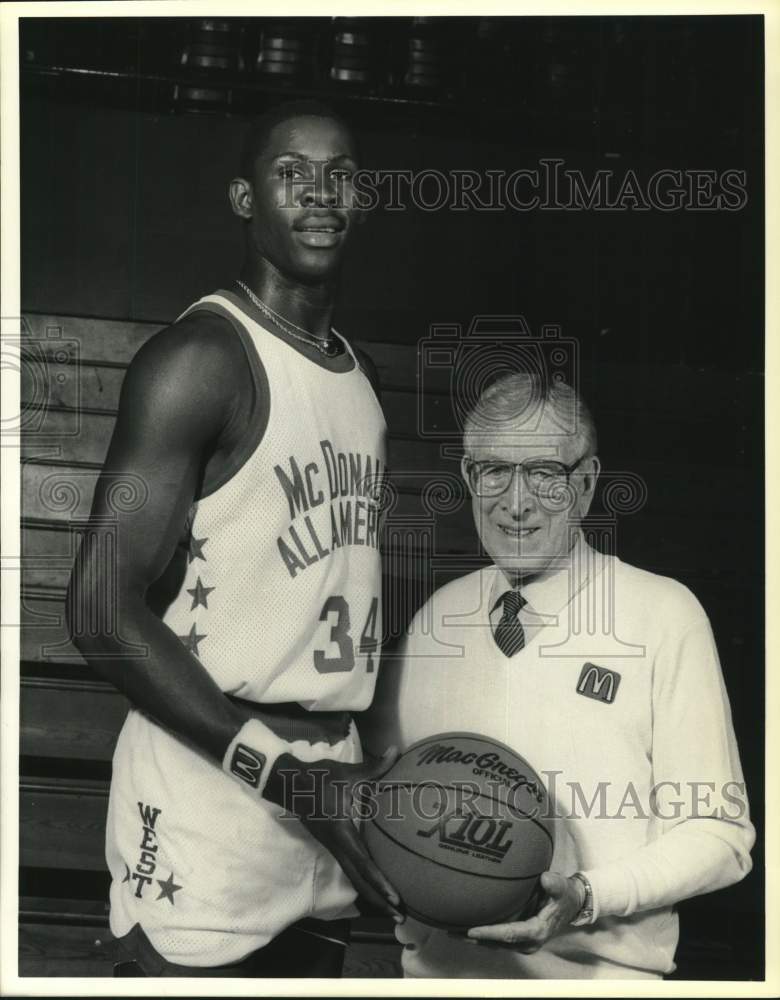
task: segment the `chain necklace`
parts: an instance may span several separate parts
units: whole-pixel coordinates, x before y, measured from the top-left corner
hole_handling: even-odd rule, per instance
[[[235,283],[240,287],[263,314],[273,323],[292,338],[315,348],[326,357],[334,357],[339,348],[339,341],[332,339],[323,340],[287,320],[284,319],[262,300],[240,279],[235,279]],[[330,333],[338,337],[336,329],[331,326]],[[294,332],[296,329],[299,333]]]

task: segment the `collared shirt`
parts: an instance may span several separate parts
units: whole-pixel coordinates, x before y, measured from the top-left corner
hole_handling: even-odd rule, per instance
[[[492,567],[493,578],[489,592],[490,623],[494,635],[503,614],[503,596],[509,589],[518,589],[526,603],[519,612],[518,617],[525,634],[526,644],[532,641],[543,628],[557,625],[560,612],[567,606],[578,591],[586,584],[590,574],[590,549],[579,532],[569,553],[555,560],[551,568],[516,588],[512,588],[503,572],[497,567]]]

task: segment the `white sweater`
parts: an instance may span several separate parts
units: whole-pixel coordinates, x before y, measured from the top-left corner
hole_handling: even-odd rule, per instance
[[[402,747],[429,735],[456,730],[485,734],[513,747],[533,765],[546,784],[558,816],[552,869],[566,875],[583,870],[594,887],[595,923],[559,934],[534,955],[475,945],[410,920],[398,930],[406,976],[567,978],[660,976],[673,970],[678,931],[675,902],[733,884],[750,871],[754,838],[728,702],[709,620],[696,598],[681,583],[633,567],[581,545],[575,565],[520,590],[530,603],[521,613],[528,637],[526,647],[509,660],[495,645],[488,617],[493,597],[505,587],[494,566],[465,576],[439,589],[413,620],[399,662],[386,664],[376,704],[380,742],[398,741]]]

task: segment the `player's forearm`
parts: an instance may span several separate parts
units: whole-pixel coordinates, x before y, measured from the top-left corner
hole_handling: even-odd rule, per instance
[[[746,817],[734,821],[712,818],[692,819],[679,824],[655,840],[618,861],[585,871],[593,889],[594,919],[609,916],[628,916],[635,912],[673,905],[681,900],[727,887],[743,878],[751,869],[750,851],[755,839],[755,829]]]
[[[124,693],[133,705],[179,736],[221,763],[227,747],[245,720],[245,714],[225,696],[203,666],[182,644],[178,637],[146,607],[138,595],[122,594],[119,603],[123,613],[116,616],[117,628],[112,631],[103,629],[94,634],[76,626],[71,608],[79,600],[78,588],[74,587],[69,595],[69,616],[73,643],[94,670]]]
[[[201,663],[182,644],[178,637],[148,609],[140,595],[124,593],[119,601],[122,611],[120,627],[115,632],[102,631],[97,634],[71,629],[73,642],[94,670],[124,693],[132,704],[176,735],[205,753],[266,798],[289,807],[282,795],[283,786],[278,779],[265,794],[265,781],[284,766],[288,784],[290,772],[303,768],[301,761],[289,752],[302,749],[300,743],[291,744],[278,738],[264,719],[262,706],[248,707],[227,698]],[[72,608],[80,598],[77,581],[69,590],[68,617],[73,625]],[[253,770],[252,754],[264,764]],[[234,766],[235,751],[240,745],[239,766]]]

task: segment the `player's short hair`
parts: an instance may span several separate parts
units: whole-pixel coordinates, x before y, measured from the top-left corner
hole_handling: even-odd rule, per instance
[[[332,120],[345,129],[355,143],[354,131],[344,117],[324,102],[312,99],[301,100],[287,101],[269,109],[253,120],[246,133],[242,149],[240,164],[241,175],[247,179],[252,179],[256,160],[264,151],[268,143],[271,131],[279,124],[300,117],[316,117]]]
[[[485,389],[467,415],[464,424],[464,447],[467,453],[474,445],[495,442],[497,433],[510,422],[516,426],[526,426],[530,435],[543,408],[550,411],[562,434],[575,434],[581,439],[586,455],[595,455],[597,450],[597,434],[594,420],[588,406],[576,390],[566,383],[547,379],[538,374],[520,371],[504,374]]]

